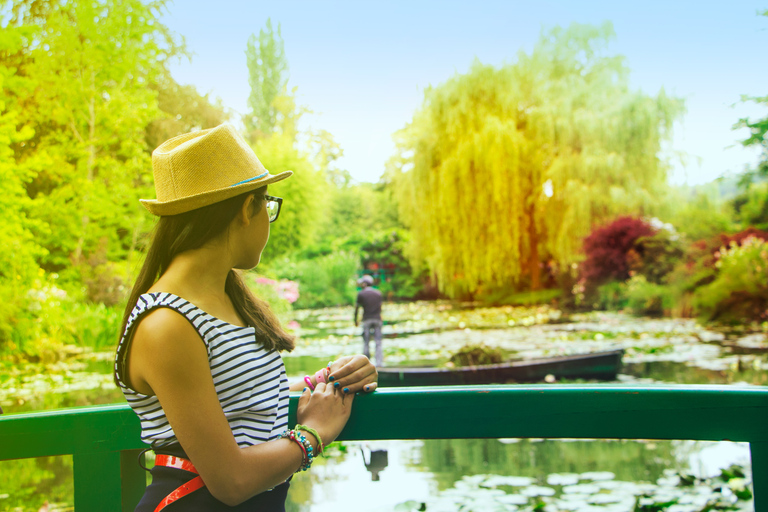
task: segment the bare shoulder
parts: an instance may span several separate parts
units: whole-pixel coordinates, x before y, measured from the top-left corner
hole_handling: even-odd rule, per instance
[[[134,335],[134,343],[150,346],[154,349],[161,349],[170,345],[188,342],[201,342],[200,337],[196,330],[182,314],[172,309],[163,307],[154,310],[146,314],[139,322]]]
[[[160,379],[164,380],[168,378],[178,379],[181,373],[192,368],[206,369],[208,364],[205,346],[197,331],[183,315],[169,308],[157,308],[142,318],[136,328],[130,348],[129,372],[132,382],[138,387],[150,388],[154,389]]]

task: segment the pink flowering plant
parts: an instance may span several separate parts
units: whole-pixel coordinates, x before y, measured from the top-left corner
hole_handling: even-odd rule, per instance
[[[299,285],[297,282],[289,280],[282,280],[278,281],[260,276],[255,279],[255,284],[271,287],[275,292],[279,298],[286,300],[291,304],[297,301],[299,297]]]
[[[256,296],[269,303],[272,309],[278,316],[283,324],[286,324],[290,319],[293,304],[300,298],[299,287],[299,283],[286,279],[276,280],[251,272],[246,275],[246,283]]]

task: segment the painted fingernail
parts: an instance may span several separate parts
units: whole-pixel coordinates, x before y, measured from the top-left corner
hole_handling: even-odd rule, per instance
[[[308,388],[306,386],[303,390],[303,392],[306,392]]]
[[[330,380],[331,382],[335,380],[333,376],[330,376],[329,378],[329,382]]]
[[[335,388],[338,388],[340,384],[338,383],[340,382],[335,382],[334,385]]]
[[[349,388],[344,388],[343,391],[345,393],[349,393]]]
[[[369,386],[365,386],[365,390],[368,391],[370,391],[370,387]]]

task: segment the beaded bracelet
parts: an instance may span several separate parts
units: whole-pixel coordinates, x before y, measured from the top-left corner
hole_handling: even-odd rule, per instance
[[[302,430],[307,432],[313,435],[316,439],[318,443],[318,454],[324,455],[324,451],[325,447],[320,436],[316,430],[310,427],[301,424],[297,424],[295,428],[298,431]]]
[[[300,468],[295,472],[303,471],[307,471],[311,466],[314,458],[313,449],[306,437],[297,430],[287,430],[281,434],[280,438],[287,438],[297,443],[302,450],[304,456],[302,464]]]
[[[316,390],[315,389],[315,385],[312,384],[310,376],[306,375],[304,378],[304,381],[310,389],[312,391]]]

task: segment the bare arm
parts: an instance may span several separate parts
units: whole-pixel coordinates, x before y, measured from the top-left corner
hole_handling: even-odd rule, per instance
[[[132,381],[137,387],[148,386],[158,398],[180,443],[214,497],[230,506],[235,505],[286,480],[302,464],[303,452],[294,442],[284,439],[241,448],[237,444],[218,400],[211,375],[205,346],[195,329],[179,313],[166,309],[159,309],[147,315],[138,326],[132,344],[129,360]],[[351,409],[352,397],[337,393],[321,384],[312,395],[307,391],[300,399],[298,416],[300,421],[317,429],[326,444],[335,439],[348,419]],[[310,434],[308,439],[317,450],[316,440]]]

